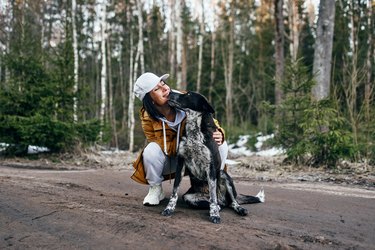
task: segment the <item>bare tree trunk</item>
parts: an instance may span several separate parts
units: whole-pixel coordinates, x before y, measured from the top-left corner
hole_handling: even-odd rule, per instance
[[[113,92],[114,92],[113,86],[112,75],[111,53],[111,48],[108,36],[107,38],[107,54],[108,74],[108,90],[109,98],[108,102],[109,108],[109,118],[111,122],[113,137],[114,142],[115,146],[115,149],[118,150],[118,141],[116,123],[116,118],[114,108]]]
[[[181,68],[181,88],[182,90],[186,90],[187,88],[187,51],[186,44],[182,38],[182,56],[181,61],[182,59]],[[183,37],[183,34],[182,35]]]
[[[177,83],[177,89],[183,89],[182,78],[182,69],[183,45],[183,37],[182,22],[181,18],[182,8],[182,0],[176,0],[175,10],[176,14],[176,39],[176,61],[177,65],[176,74],[177,79],[176,85]]]
[[[134,62],[133,73],[133,77],[130,77],[129,88],[129,106],[128,104],[129,112],[128,110],[129,116],[128,124],[129,132],[129,151],[133,152],[134,148],[134,130],[135,124],[134,107],[134,103],[135,97],[133,89],[133,82],[137,77],[138,66],[139,56],[140,58],[139,42],[138,45],[136,56]]]
[[[20,33],[21,40],[21,44],[24,45],[25,37],[25,2],[26,1],[22,0],[17,3],[18,2],[16,2],[18,9],[19,7],[21,18],[20,16],[21,21],[20,23],[21,35]],[[19,82],[18,87],[19,92],[21,92],[23,90],[22,81]],[[20,51],[22,63],[24,63],[24,58],[25,58],[22,48]],[[21,75],[22,80],[25,79],[25,72],[23,71],[22,70]],[[13,10],[14,8],[16,6],[13,6]]]
[[[131,94],[131,92],[127,93],[129,94],[129,98],[127,98],[127,94],[125,91],[126,87],[124,73],[123,62],[126,63],[123,61],[122,48],[122,44],[119,46],[121,47],[120,51],[119,60],[120,60],[119,65],[120,74],[121,78],[120,83],[121,81],[121,92],[122,98],[121,96],[123,110],[121,131],[126,131],[125,136],[126,143],[127,142],[131,141],[130,140],[128,128],[128,122],[130,118],[129,109]],[[130,52],[129,59],[129,82],[128,91],[132,91],[132,86],[133,78],[132,80],[133,70],[133,49],[134,51],[133,34],[132,29],[130,29],[129,34],[129,54]],[[125,10],[128,14],[126,15],[132,16],[131,8],[129,6],[125,8]],[[133,111],[134,109],[134,103],[133,105]],[[127,103],[128,101],[128,105],[127,107]]]
[[[172,11],[170,17],[171,24],[171,28],[169,34],[169,42],[168,40],[169,46],[169,54],[168,52],[169,58],[170,68],[169,72],[171,76],[174,76],[175,74],[175,70],[176,48],[176,35],[175,28],[176,12],[174,11]],[[174,9],[175,7],[175,0],[171,0],[170,9]]]
[[[120,91],[120,95],[122,102],[122,116],[121,127],[120,131],[126,131],[127,111],[126,113],[127,108],[126,103],[127,98],[126,97],[124,75],[123,58],[122,51],[122,45],[120,45],[120,50],[119,48],[120,53],[119,58],[119,73],[118,71],[119,77]],[[130,51],[132,51],[132,47],[133,45],[131,43]],[[132,57],[130,57],[130,60],[132,64]],[[132,56],[132,55],[133,54],[129,55]]]
[[[357,25],[354,19],[356,19],[355,10],[358,6],[354,6],[354,3],[351,1],[349,1],[350,15],[350,38],[349,36],[350,51],[352,55],[348,62],[348,66],[350,74],[349,84],[348,88],[344,88],[344,92],[346,93],[346,100],[348,107],[348,111],[350,118],[352,129],[354,139],[356,145],[357,143],[357,134],[358,129],[357,122],[357,89],[360,83],[358,78],[359,74],[358,63],[358,46],[357,42],[358,38]]]
[[[210,78],[210,82],[208,99],[211,104],[212,102],[212,97],[213,87],[215,80],[215,48],[216,36],[216,32],[214,31],[212,31],[211,52],[211,63]]]
[[[134,125],[135,121],[134,114],[134,97],[135,99],[133,92],[133,82],[134,66],[134,60],[133,62],[134,53],[133,34],[131,30],[130,33],[130,50],[129,71],[129,91],[128,112],[128,120],[127,124],[128,130],[129,150],[132,152],[134,147]]]
[[[71,16],[72,20],[72,30],[73,42],[74,62],[74,77],[73,98],[73,118],[74,122],[78,121],[77,109],[78,105],[77,95],[78,89],[79,65],[78,44],[77,39],[76,18],[75,18],[77,6],[76,4],[76,0],[72,0]]]
[[[290,45],[289,45],[291,57],[293,62],[297,60],[299,44],[299,39],[301,18],[298,12],[298,0],[288,0],[288,18],[289,22],[290,38]]]
[[[44,23],[45,17],[45,6],[48,6],[48,3],[44,3],[42,0],[40,3],[39,1],[39,5],[40,13],[39,19],[41,31],[40,41],[41,49],[42,51],[44,48],[45,32],[45,21]],[[72,23],[73,21],[73,16],[72,18]],[[72,4],[73,6],[73,3]]]
[[[10,50],[10,36],[12,32],[11,31],[11,25],[13,17],[13,9],[10,2],[6,1],[4,4],[3,9],[4,7],[3,15],[4,19],[3,17],[5,36],[5,40],[3,46],[1,46],[0,50],[2,54],[2,55],[7,54],[9,54]],[[4,70],[4,77],[3,82],[6,86],[10,77],[10,73],[8,69],[7,65],[3,64],[1,62],[0,67],[3,72]],[[1,76],[3,75],[1,71],[0,78],[1,81]],[[1,65],[4,65],[4,69],[3,66]]]
[[[200,92],[201,84],[202,65],[203,47],[203,35],[205,30],[204,29],[204,4],[203,0],[201,0],[201,16],[199,40],[198,41],[199,45],[198,66],[197,84],[196,89],[197,92]]]
[[[102,1],[101,26],[101,63],[102,61],[101,68],[101,96],[100,117],[100,121],[103,129],[105,123],[105,119],[107,96],[106,82],[107,76],[106,52],[106,1]],[[102,139],[103,133],[101,129],[100,135],[100,139]]]
[[[234,19],[235,17],[234,12],[235,12],[233,3],[231,3],[231,7],[230,8],[231,14],[229,34],[228,56],[228,62],[226,72],[227,70],[227,75],[225,83],[226,89],[226,112],[227,124],[229,128],[232,127],[233,123],[233,92],[232,94],[233,88],[233,71],[234,49]]]
[[[92,102],[98,105],[99,105],[96,110],[96,117],[98,117],[100,121],[100,114],[101,96],[101,79],[100,70],[101,70],[100,66],[99,53],[95,53],[95,56],[93,57],[95,60],[95,62],[93,64],[92,62],[93,72],[95,72],[95,78],[93,79],[96,93],[95,94],[95,98]],[[92,48],[96,47],[94,46],[94,44]],[[91,42],[94,43],[94,41]]]
[[[281,85],[283,80],[284,72],[284,65],[285,61],[284,56],[284,35],[285,27],[284,29],[283,6],[283,0],[275,0],[275,21],[276,19],[275,26],[276,27],[275,34],[275,60],[276,64],[275,81],[275,104],[278,105],[281,103],[283,93],[282,92]]]
[[[211,55],[210,74],[210,80],[209,87],[208,100],[211,104],[212,102],[213,88],[215,80],[215,57],[216,49],[215,45],[216,41],[216,30],[215,26],[216,18],[216,1],[214,0],[215,1],[211,1],[211,6],[213,13],[212,27],[211,34]]]
[[[143,14],[141,0],[137,0],[138,16],[138,27],[139,42],[138,47],[140,55],[141,73],[142,75],[145,71],[144,62],[144,56],[143,31]],[[134,79],[136,79],[135,77]]]
[[[374,119],[371,115],[371,107],[372,103],[371,102],[373,94],[374,89],[375,89],[373,76],[372,75],[373,64],[375,60],[375,56],[374,36],[375,22],[372,17],[373,17],[375,9],[375,5],[373,4],[373,0],[367,0],[367,27],[368,33],[367,31],[368,38],[367,42],[368,46],[366,62],[367,68],[367,74],[365,86],[364,100],[365,120],[366,127],[369,128],[366,132],[367,136],[366,135],[367,140],[366,147],[366,156],[365,165],[366,169],[368,164],[367,159],[370,159],[371,155],[371,147],[370,149],[371,141],[371,125],[369,125],[374,123]]]
[[[330,93],[331,68],[332,50],[333,40],[335,9],[335,0],[321,0],[320,3],[318,20],[317,25],[317,35],[315,45],[314,60],[313,67],[313,71],[315,75],[316,83],[312,90],[313,97],[317,100],[321,100],[328,97]]]
[[[137,53],[134,62],[133,74],[133,78],[131,77],[130,76],[129,89],[129,120],[128,124],[129,130],[129,150],[133,152],[134,146],[134,129],[135,125],[134,108],[134,102],[135,96],[133,90],[133,83],[136,78],[137,78],[138,68],[138,62],[140,59],[141,63],[141,73],[144,73],[144,61],[143,56],[144,58],[143,39],[143,26],[142,7],[140,1],[137,1],[138,15],[138,25],[139,39],[137,49]]]
[[[370,102],[372,94],[372,92],[374,89],[372,75],[373,61],[375,60],[374,55],[375,45],[374,47],[373,33],[374,27],[375,29],[374,21],[372,21],[372,18],[375,6],[375,4],[373,8],[372,4],[373,0],[368,0],[367,5],[368,9],[367,18],[367,22],[368,28],[367,26],[368,34],[368,39],[367,43],[369,47],[367,51],[367,81],[365,85],[365,92],[364,94],[365,98],[364,103],[365,101],[365,119],[368,124],[370,123]]]
[[[6,67],[2,60],[4,58],[5,52],[3,49],[0,49],[0,85],[6,86],[7,82],[6,81]],[[3,71],[5,71],[4,78],[3,75]]]

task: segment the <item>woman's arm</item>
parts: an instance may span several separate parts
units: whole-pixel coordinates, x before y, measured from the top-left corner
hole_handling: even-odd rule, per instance
[[[152,118],[148,115],[147,111],[146,111],[142,108],[140,112],[141,125],[146,138],[148,142],[152,142],[156,140],[156,139],[153,126],[153,122]]]

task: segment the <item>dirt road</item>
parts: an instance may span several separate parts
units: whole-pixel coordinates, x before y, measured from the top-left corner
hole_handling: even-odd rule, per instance
[[[230,208],[221,211],[222,224],[213,224],[208,221],[208,211],[190,209],[180,201],[173,217],[164,217],[160,214],[167,202],[167,198],[158,207],[144,207],[142,203],[147,187],[133,182],[129,177],[132,172],[128,169],[106,169],[71,171],[18,169],[0,166],[0,249],[181,249],[272,249],[375,249],[375,189],[306,182],[283,183],[271,181],[263,182],[254,182],[242,178],[234,180],[239,193],[254,194],[263,186],[266,194],[266,203],[246,206],[251,213],[245,217],[238,217]],[[168,196],[172,187],[169,182],[164,182],[164,190]],[[187,190],[188,179],[184,177],[181,193]]]

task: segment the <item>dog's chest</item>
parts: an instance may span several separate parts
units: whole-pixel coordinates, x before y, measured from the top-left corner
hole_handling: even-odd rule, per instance
[[[207,146],[204,143],[204,136],[201,130],[201,123],[202,119],[198,112],[190,112],[187,119],[185,128],[186,136],[183,137],[180,144],[178,153],[183,157],[185,162],[185,166],[190,170],[192,174],[198,178],[204,179],[206,176],[207,170],[210,166],[211,158],[211,153]]]

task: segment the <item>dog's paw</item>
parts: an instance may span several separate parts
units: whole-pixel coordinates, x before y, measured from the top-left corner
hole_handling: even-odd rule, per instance
[[[163,210],[161,214],[164,216],[171,216],[173,214],[173,210],[166,208],[167,209]]]
[[[217,224],[221,223],[221,218],[218,216],[210,216],[210,218],[209,218],[211,222]]]
[[[236,213],[241,216],[245,216],[248,215],[248,210],[246,208],[242,207],[239,207],[235,209]]]

